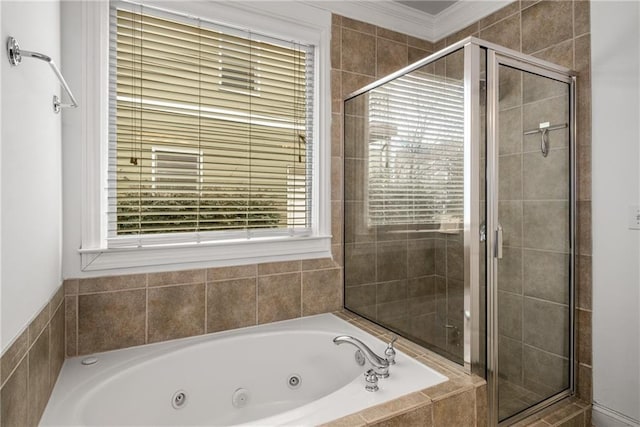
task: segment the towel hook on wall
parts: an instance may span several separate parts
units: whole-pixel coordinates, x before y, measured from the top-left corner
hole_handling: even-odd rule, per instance
[[[54,112],[59,113],[62,108],[74,108],[78,107],[78,104],[70,89],[60,71],[51,57],[40,53],[25,50],[21,50],[15,38],[10,36],[7,40],[7,52],[9,61],[12,66],[16,66],[20,64],[22,60],[22,57],[29,57],[42,60],[48,63],[65,91],[68,95],[71,101],[71,104],[62,103],[60,98],[56,95],[53,96],[53,106]]]

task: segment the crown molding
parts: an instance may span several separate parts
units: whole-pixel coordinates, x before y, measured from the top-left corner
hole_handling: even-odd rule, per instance
[[[461,0],[435,16],[394,1],[384,0],[303,0],[302,2],[320,9],[396,31],[433,42],[437,41],[469,25],[511,3],[509,0]]]
[[[393,1],[385,0],[381,1],[363,0],[336,0],[303,0],[304,3],[350,18],[362,21],[430,41],[432,41],[436,32],[434,16],[427,13]]]
[[[434,17],[435,25],[433,33],[434,39],[431,41],[436,41],[456,32],[485,17],[511,3],[513,1],[503,0],[494,0],[490,1],[480,0],[461,0],[441,12]]]

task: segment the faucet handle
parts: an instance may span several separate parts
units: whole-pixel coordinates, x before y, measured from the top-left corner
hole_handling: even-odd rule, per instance
[[[378,382],[378,376],[374,371],[373,369],[370,369],[364,374],[365,378],[365,383],[366,381],[365,389],[370,392],[374,392],[379,390],[379,388],[377,384]]]
[[[394,348],[394,344],[397,340],[398,339],[397,335],[392,335],[391,341],[388,343],[387,348],[386,348],[384,353],[387,361],[388,361],[389,365],[391,365],[395,364],[395,360],[396,352]]]

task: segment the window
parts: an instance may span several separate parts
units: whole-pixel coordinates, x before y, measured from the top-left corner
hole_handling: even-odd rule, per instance
[[[330,215],[330,43],[331,13],[299,2],[280,4],[229,2],[171,2],[174,11],[160,9],[157,1],[65,3],[65,12],[81,15],[85,23],[64,46],[76,53],[65,57],[67,67],[84,71],[80,97],[102,101],[90,102],[74,116],[66,115],[71,125],[68,135],[82,150],[71,149],[82,162],[70,163],[67,174],[83,177],[71,202],[82,208],[82,222],[70,240],[80,240],[80,271],[119,270],[123,272],[154,271],[157,265],[174,268],[195,268],[331,256]]]
[[[165,235],[167,242],[200,241],[281,234],[306,236],[311,232],[312,184],[314,47],[304,44],[281,40],[131,3],[114,2],[111,13],[110,158],[108,241],[110,246],[137,246],[157,243],[159,235]]]
[[[445,224],[457,228],[457,224],[463,218],[463,187],[464,183],[463,164],[463,126],[464,120],[463,101],[464,89],[462,81],[420,71],[416,71],[380,86],[370,92],[368,105],[369,129],[367,225],[371,226],[390,225],[438,225]]]

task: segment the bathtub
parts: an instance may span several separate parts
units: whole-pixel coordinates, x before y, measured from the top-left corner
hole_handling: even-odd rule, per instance
[[[66,360],[41,421],[41,426],[77,426],[250,425],[318,425],[427,387],[446,381],[445,377],[398,351],[395,365],[391,365],[389,378],[379,380],[379,392],[365,391],[364,368],[354,358],[356,348],[348,344],[336,345],[331,340],[338,335],[350,335],[363,341],[378,354],[383,355],[386,344],[331,313],[224,332],[78,357]]]

